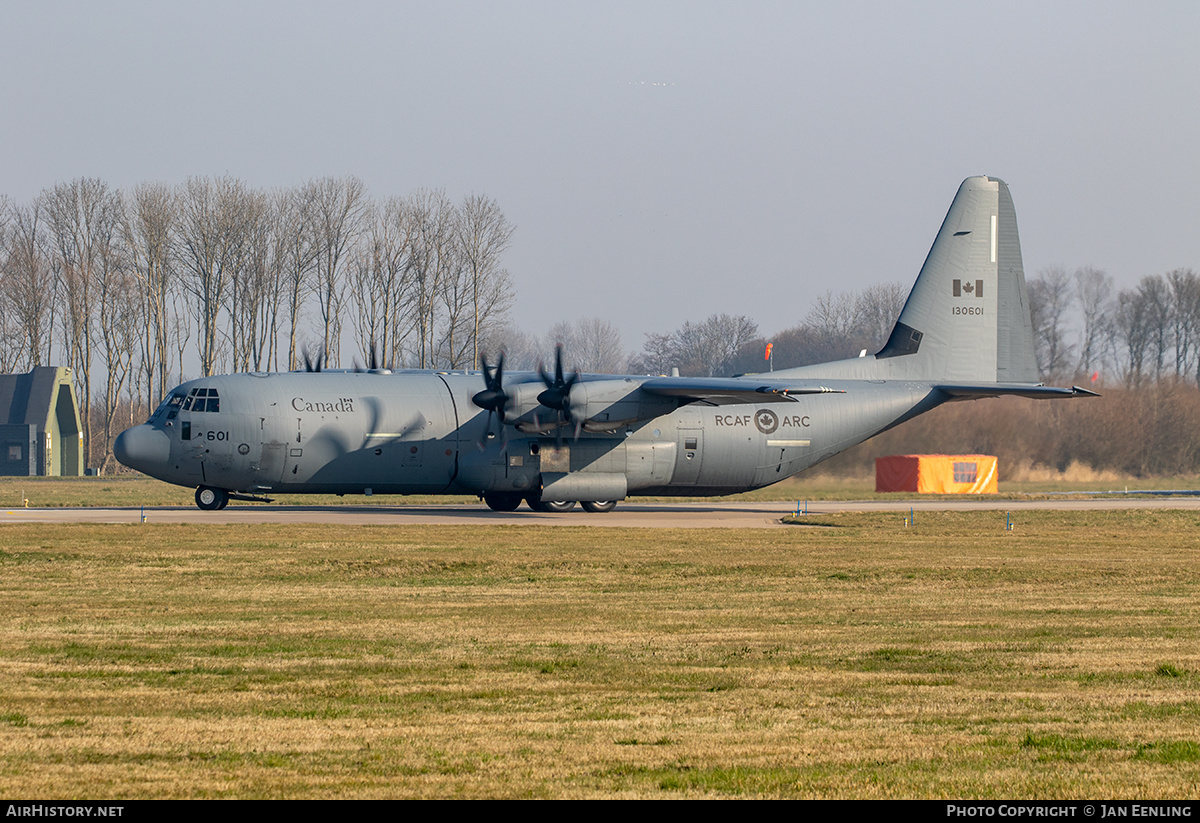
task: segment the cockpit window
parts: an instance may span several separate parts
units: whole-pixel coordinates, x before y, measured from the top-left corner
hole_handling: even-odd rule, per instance
[[[176,416],[185,397],[182,393],[176,392],[165,397],[150,417],[151,420],[159,418],[165,414],[167,419],[174,419]]]
[[[183,403],[182,410],[197,412],[219,412],[219,399],[218,390],[214,388],[193,388]]]

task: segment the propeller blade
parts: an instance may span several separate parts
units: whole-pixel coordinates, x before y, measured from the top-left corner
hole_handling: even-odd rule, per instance
[[[319,351],[314,358],[309,348],[305,346],[302,353],[306,372],[317,373],[321,372],[322,366],[323,353]]]
[[[489,408],[483,433],[477,444],[478,451],[482,453],[486,450],[486,442],[488,434],[490,434],[491,424],[492,412]]]
[[[503,371],[504,355],[502,351],[494,367],[489,365],[485,356],[481,353],[480,357],[485,385],[484,389],[473,396],[472,401],[476,406],[489,412],[488,425],[490,429],[490,414],[494,411],[502,427],[506,421],[505,412],[509,398],[503,387]]]
[[[562,355],[562,346],[556,346],[555,373],[553,381],[543,368],[539,367],[539,374],[547,388],[537,396],[538,402],[545,407],[558,410],[565,421],[570,422],[569,398],[570,390],[574,383],[578,381],[580,375],[576,370],[568,380],[564,378]]]

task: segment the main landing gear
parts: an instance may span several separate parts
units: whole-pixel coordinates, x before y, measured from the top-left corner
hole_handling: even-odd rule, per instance
[[[582,501],[581,504],[584,510],[590,513],[605,513],[614,510],[618,501],[613,501]]]
[[[571,510],[576,506],[576,501],[542,501],[539,495],[528,495],[523,498],[519,493],[507,492],[485,492],[482,499],[491,510],[499,512],[513,512],[518,508],[523,499],[533,511],[545,513],[566,512]],[[602,513],[611,511],[616,507],[617,501],[583,501],[579,503],[585,511],[592,513]]]
[[[556,513],[569,511],[576,506],[576,501],[542,501],[538,495],[531,495],[526,497],[526,501],[532,511],[544,513]]]
[[[484,501],[491,510],[499,512],[511,512],[516,510],[519,506],[522,500],[521,495],[516,493],[500,492],[486,492],[483,496]]]
[[[201,510],[210,511],[224,509],[228,503],[229,499],[229,494],[225,490],[202,486],[196,490],[195,497],[196,504]]]

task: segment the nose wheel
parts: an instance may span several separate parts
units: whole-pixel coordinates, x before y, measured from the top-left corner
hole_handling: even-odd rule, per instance
[[[228,493],[224,490],[201,486],[196,490],[195,497],[196,504],[201,510],[210,511],[224,509],[228,503],[229,497]]]

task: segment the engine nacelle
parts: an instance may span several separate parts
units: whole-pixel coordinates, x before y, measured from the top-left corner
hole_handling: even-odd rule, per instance
[[[542,406],[538,399],[538,395],[545,390],[544,384],[539,381],[515,384],[507,387],[508,403],[506,413],[506,422],[513,425],[520,431],[536,433],[554,429],[559,423],[557,411]]]
[[[543,433],[552,431],[565,423],[568,427],[579,423],[581,429],[590,432],[611,432],[623,426],[669,413],[678,405],[676,399],[642,392],[638,381],[624,378],[607,380],[592,380],[576,382],[570,389],[565,418],[557,410],[541,405],[537,396],[547,389],[542,382],[527,382],[506,387],[508,398],[505,421],[524,433]]]
[[[571,387],[569,398],[569,410],[571,418],[577,421],[582,420],[582,430],[594,432],[609,432],[623,426],[669,413],[678,405],[675,399],[654,395],[641,391],[639,382],[631,379],[617,379],[580,382]]]

